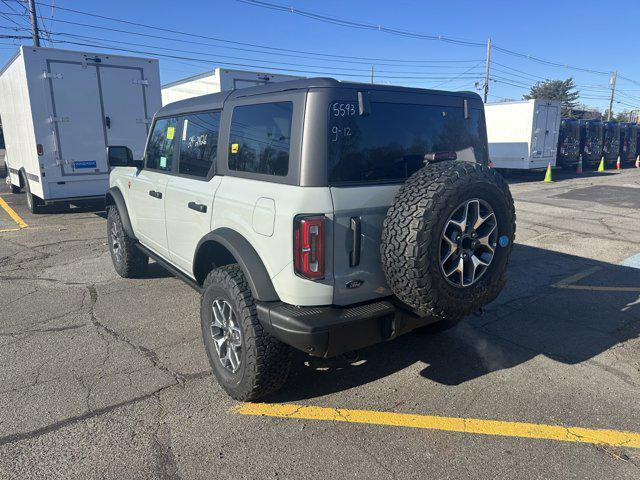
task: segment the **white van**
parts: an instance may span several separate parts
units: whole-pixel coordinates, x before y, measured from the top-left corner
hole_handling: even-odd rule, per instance
[[[495,168],[512,169],[535,169],[546,168],[549,164],[555,167],[559,133],[561,106],[560,101],[533,99],[532,100],[495,103],[485,104],[485,113],[489,151],[489,157]]]
[[[207,94],[217,93],[221,92],[262,85],[269,83],[295,80],[305,78],[303,77],[263,72],[261,72],[216,68],[212,71],[209,71],[201,74],[185,78],[163,85],[161,92],[163,106],[173,102]]]
[[[30,210],[36,214],[46,204],[103,198],[108,188],[108,170],[106,151],[107,145],[121,145],[129,147],[136,156],[142,156],[150,122],[154,114],[161,106],[159,69],[158,60],[44,48],[22,46],[0,72],[0,114],[6,147],[6,161],[9,173],[8,181],[14,194],[24,188]]]

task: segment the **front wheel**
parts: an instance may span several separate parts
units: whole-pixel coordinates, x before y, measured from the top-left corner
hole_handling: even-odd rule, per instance
[[[292,352],[291,348],[266,332],[258,320],[254,301],[249,287],[242,271],[237,264],[232,264],[211,270],[204,283],[204,291],[201,301],[201,325],[204,344],[214,374],[220,385],[232,398],[242,401],[253,401],[276,391],[286,382],[291,366]]]
[[[136,241],[129,236],[124,228],[119,212],[116,207],[108,207],[107,224],[107,235],[109,248],[113,264],[116,271],[122,278],[136,278],[144,275],[148,264],[148,257],[139,250],[135,245]]]

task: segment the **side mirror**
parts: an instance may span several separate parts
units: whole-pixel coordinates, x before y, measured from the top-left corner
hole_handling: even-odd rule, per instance
[[[140,169],[142,165],[142,161],[137,161],[133,159],[133,155],[131,149],[125,146],[107,146],[107,155],[108,163],[109,167],[135,167]]]

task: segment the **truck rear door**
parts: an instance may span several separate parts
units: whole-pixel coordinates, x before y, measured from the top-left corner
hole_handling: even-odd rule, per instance
[[[460,160],[487,162],[486,128],[481,104],[476,108],[469,108],[468,118],[465,118],[462,96],[421,94],[374,91],[370,93],[370,111],[365,115],[359,115],[359,104],[353,95],[334,100],[328,106],[328,176],[334,208],[333,229],[333,245],[334,303],[340,305],[391,295],[381,267],[380,246],[383,221],[397,191],[405,180],[424,165],[425,154],[440,151],[456,151]]]
[[[536,158],[554,156],[556,151],[558,138],[557,134],[558,130],[558,123],[559,119],[557,106],[541,102],[536,104],[534,114],[533,137],[531,156]]]
[[[102,96],[104,123],[107,145],[121,145],[130,147],[135,158],[142,158],[144,145],[144,140],[147,136],[148,130],[148,114],[146,105],[145,82],[142,68],[134,68],[104,65],[99,67],[100,83]]]
[[[98,70],[96,66],[71,62],[49,61],[49,75],[52,98],[53,114],[50,120],[54,125],[57,142],[57,163],[61,166],[62,176],[71,176],[108,173],[105,151],[105,144]]]
[[[120,145],[132,147],[134,158],[141,158],[148,129],[148,116],[144,86],[143,70],[139,68],[50,60],[48,65],[54,115],[50,120],[55,124],[58,162],[61,167],[63,176],[71,176],[108,173],[105,150],[106,145]]]

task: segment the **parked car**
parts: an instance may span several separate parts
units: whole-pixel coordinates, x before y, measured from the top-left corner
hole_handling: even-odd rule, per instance
[[[103,200],[108,187],[108,172],[106,146],[110,144],[127,145],[137,156],[142,154],[152,114],[161,106],[158,61],[153,59],[70,51],[56,48],[40,48],[21,46],[17,53],[0,72],[0,114],[6,147],[6,161],[9,173],[9,182],[13,193],[26,192],[28,209],[33,213],[39,213],[48,204]]]
[[[580,135],[580,154],[582,155],[583,165],[587,168],[596,168],[602,157],[603,139],[604,141],[603,125],[600,120],[591,119],[589,120],[579,120],[581,134]]]
[[[619,156],[621,147],[621,124],[614,121],[603,122],[603,154],[606,166],[612,166],[616,164],[618,156]]]
[[[495,298],[503,288],[515,230],[514,203],[506,183],[496,170],[489,168],[483,103],[477,94],[349,83],[320,78],[277,83],[203,96],[169,104],[156,113],[143,160],[135,160],[127,147],[109,146],[110,186],[106,199],[108,244],[115,269],[123,277],[140,276],[151,257],[202,294],[200,315],[204,344],[215,376],[226,391],[237,400],[255,400],[280,388],[288,377],[292,347],[317,357],[332,357],[380,342],[429,324],[449,327]]]
[[[578,120],[572,119],[562,119],[560,124],[558,145],[556,165],[564,169],[575,169],[579,161],[580,153],[580,125]]]

